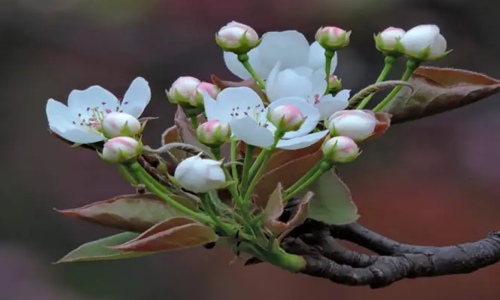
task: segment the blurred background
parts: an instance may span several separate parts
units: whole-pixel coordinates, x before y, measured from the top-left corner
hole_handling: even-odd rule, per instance
[[[351,45],[340,53],[336,75],[342,78],[344,87],[357,90],[372,82],[382,67],[382,55],[374,49],[372,34],[390,26],[407,28],[424,23],[437,23],[454,51],[437,65],[471,69],[500,79],[499,1],[490,0],[266,0],[0,0],[0,110],[2,135],[0,184],[0,300],[61,300],[264,299],[283,300],[314,299],[368,299],[372,300],[419,299],[500,299],[500,264],[468,275],[403,281],[380,290],[339,286],[324,280],[290,274],[266,264],[243,268],[241,261],[230,265],[234,255],[227,249],[197,249],[123,261],[51,265],[59,258],[82,243],[112,234],[112,230],[65,218],[54,212],[52,208],[71,208],[133,191],[113,168],[102,163],[95,153],[81,149],[72,149],[48,134],[45,109],[47,99],[52,97],[65,103],[69,91],[99,84],[121,97],[135,76],[143,76],[151,83],[153,98],[144,115],[162,117],[148,124],[146,143],[158,147],[160,133],[173,122],[173,107],[167,103],[164,91],[178,76],[191,75],[207,81],[212,73],[228,79],[234,78],[224,67],[221,53],[214,41],[214,33],[229,21],[236,20],[251,25],[261,33],[272,30],[298,29],[312,39],[317,28],[323,25],[335,25],[352,30]],[[393,127],[383,138],[366,143],[363,154],[355,163],[341,169],[345,180],[350,186],[361,213],[361,223],[390,237],[409,243],[440,245],[470,241],[485,237],[488,232],[500,229],[500,95],[465,108],[419,121]],[[399,79],[402,63],[392,75]]]

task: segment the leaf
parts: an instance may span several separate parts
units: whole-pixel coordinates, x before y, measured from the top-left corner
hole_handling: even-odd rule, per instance
[[[161,144],[162,146],[167,144],[174,143],[178,143],[182,142],[180,135],[179,137],[179,132],[176,126],[174,125],[163,132],[161,136]],[[178,149],[172,149],[168,151],[179,161],[184,159],[187,157],[186,152],[183,151]]]
[[[176,250],[194,247],[217,241],[218,237],[210,227],[188,218],[176,217],[163,222],[156,225],[129,242],[116,246],[110,247],[115,250],[128,251],[143,251],[150,252]]]
[[[286,225],[287,225],[287,229],[281,234],[281,238],[285,237],[287,235],[295,228],[303,224],[305,221],[309,216],[309,204],[315,193],[311,192],[307,192],[305,196],[300,199],[298,207],[296,210],[292,215]]]
[[[209,148],[198,141],[197,136],[195,130],[191,126],[190,122],[188,118],[184,112],[181,106],[178,106],[174,119],[174,122],[177,129],[177,133],[180,140],[184,143],[192,145],[201,149],[207,153],[212,153]]]
[[[159,199],[156,195],[147,193],[148,194],[135,194],[118,196],[111,199],[92,203],[78,208],[63,210],[54,209],[61,214],[104,226],[127,231],[142,232],[148,229],[156,224],[171,218],[184,215],[163,201]],[[174,198],[184,205],[188,204],[187,199],[178,196]]]
[[[83,244],[56,262],[56,264],[61,263],[89,261],[112,260],[124,259],[138,257],[148,255],[154,253],[140,252],[126,252],[109,249],[108,247],[118,245],[128,241],[137,237],[138,233],[126,232]]]
[[[346,185],[341,180],[333,171],[324,174],[315,182],[311,186],[311,190],[314,191],[315,195],[314,199],[310,202],[309,209],[309,218],[311,218],[332,225],[342,225],[351,223],[357,220],[359,217],[356,206],[352,200],[350,192]]]
[[[391,124],[391,121],[392,115],[388,113],[374,113],[370,111],[370,112],[374,114],[375,118],[377,119],[377,123],[375,127],[374,133],[368,138],[365,140],[369,140],[378,138],[384,134],[387,131]]]
[[[272,155],[267,165],[266,170],[264,174],[277,168],[293,160],[312,154],[320,149],[322,145],[324,140],[322,139],[314,144],[308,147],[296,150],[283,150],[277,149]]]
[[[401,123],[433,115],[447,111],[473,103],[500,92],[500,81],[482,74],[460,69],[429,67],[419,67],[408,82],[413,86],[415,90],[414,94],[410,97],[410,90],[403,88],[401,92],[382,110],[393,115],[392,123]]]
[[[278,220],[282,214],[284,210],[282,195],[283,188],[279,182],[278,185],[270,196],[262,215],[263,221],[263,226],[268,229],[272,232],[276,234],[280,233],[286,229],[286,224]]]
[[[257,185],[254,192],[255,195],[254,202],[257,207],[265,207],[270,195],[274,190],[278,183],[281,183],[284,189],[288,188],[309,171],[309,170],[324,156],[320,148],[314,152],[305,156],[299,157],[287,162],[276,168],[265,173]]]

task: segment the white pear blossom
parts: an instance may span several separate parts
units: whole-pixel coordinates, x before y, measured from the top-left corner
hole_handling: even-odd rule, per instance
[[[48,120],[50,130],[66,140],[80,144],[87,144],[102,141],[106,138],[102,133],[102,121],[107,114],[113,112],[121,112],[126,113],[136,118],[140,116],[149,102],[151,97],[151,93],[148,82],[142,77],[135,78],[124,96],[121,102],[110,92],[100,86],[95,85],[83,90],[74,90],[69,94],[67,106],[53,99],[49,99],[46,106],[46,113]]]
[[[216,100],[205,93],[204,100],[205,110],[208,120],[218,120],[223,123],[229,123],[234,136],[248,144],[264,148],[271,146],[274,142],[274,134],[277,128],[267,120],[267,113],[269,109],[273,109],[279,106],[289,104],[298,108],[306,119],[302,125],[298,130],[286,132],[284,136],[277,144],[277,148],[292,150],[308,147],[323,138],[329,132],[326,130],[320,132],[310,133],[316,126],[320,117],[318,110],[304,99],[300,97],[287,97],[276,100],[267,107],[266,107],[257,93],[248,87],[233,87],[225,89],[219,93]]]
[[[325,73],[323,69],[319,69],[315,71],[307,67],[281,70],[281,63],[278,62],[269,75],[266,85],[266,93],[269,100],[273,102],[284,97],[297,96],[305,99],[319,110],[322,119],[326,119],[336,112],[345,109],[348,105],[348,100],[350,96],[350,90],[341,90],[334,96],[330,94],[323,95],[327,88],[328,83],[325,77]]]

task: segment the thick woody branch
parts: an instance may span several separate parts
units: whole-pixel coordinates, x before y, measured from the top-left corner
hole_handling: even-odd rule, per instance
[[[484,239],[476,242],[444,247],[424,246],[418,246],[402,244],[371,231],[356,223],[343,226],[330,226],[309,219],[305,224],[294,231],[283,241],[283,247],[292,253],[303,255],[308,263],[302,273],[317,277],[327,278],[334,282],[345,285],[362,286],[366,285],[376,288],[384,287],[403,279],[469,273],[500,261],[500,232],[494,232]],[[348,249],[339,244],[335,238],[350,241],[382,255],[366,255]]]

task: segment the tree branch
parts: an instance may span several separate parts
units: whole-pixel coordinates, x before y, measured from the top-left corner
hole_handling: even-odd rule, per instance
[[[443,247],[410,245],[397,242],[365,228],[361,225],[356,223],[342,226],[330,226],[313,220],[309,220],[284,239],[282,245],[288,252],[304,256],[307,263],[302,273],[317,277],[327,278],[334,282],[345,285],[360,286],[368,285],[373,288],[381,288],[406,278],[416,278],[469,273],[500,261],[500,232],[494,232],[484,239],[476,242]],[[347,240],[378,253],[380,255],[369,255],[356,252],[346,248],[339,244],[336,239]]]

